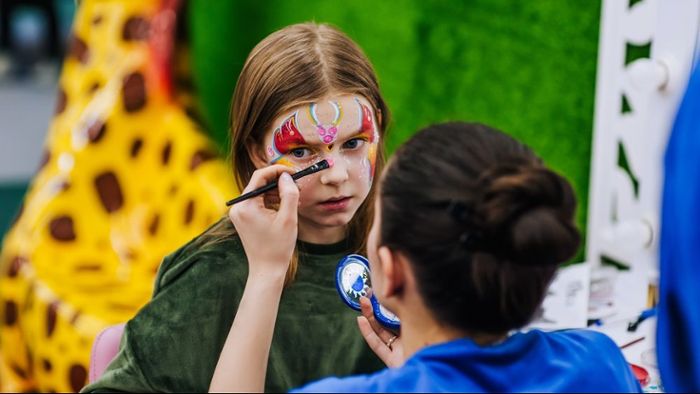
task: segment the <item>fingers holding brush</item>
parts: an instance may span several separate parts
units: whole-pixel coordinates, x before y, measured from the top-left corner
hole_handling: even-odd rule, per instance
[[[245,193],[277,181],[277,193],[280,201],[278,210],[270,209],[265,206],[264,195],[259,195],[240,202],[232,206],[229,211],[229,217],[234,225],[243,245],[249,264],[249,274],[255,276],[261,275],[266,276],[272,275],[277,278],[285,274],[294,249],[297,236],[297,211],[299,195],[299,191],[290,174],[291,170],[286,167],[277,165],[256,170],[244,191]]]

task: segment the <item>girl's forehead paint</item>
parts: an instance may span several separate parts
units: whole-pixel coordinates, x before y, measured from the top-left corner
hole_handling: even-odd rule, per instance
[[[355,98],[356,102],[360,108],[359,115],[360,113],[361,134],[367,136],[369,143],[374,143],[377,136],[375,130],[374,124],[371,111],[367,106],[361,103],[359,99]]]
[[[303,136],[299,131],[297,124],[297,111],[295,113],[283,121],[282,125],[277,129],[275,131],[273,137],[273,143],[274,147],[279,154],[285,154],[296,147],[307,144]]]
[[[317,104],[312,102],[309,106],[309,115],[315,127],[320,140],[327,145],[331,144],[336,140],[338,132],[338,126],[342,120],[343,112],[342,107],[337,101],[329,101],[329,103],[332,107],[334,111],[334,116],[330,124],[325,124],[320,121],[316,112]]]

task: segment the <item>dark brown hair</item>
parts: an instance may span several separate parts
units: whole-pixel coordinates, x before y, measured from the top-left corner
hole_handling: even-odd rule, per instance
[[[312,102],[330,93],[343,94],[357,94],[367,99],[372,106],[377,119],[380,138],[377,156],[376,173],[381,173],[385,161],[384,144],[385,131],[389,120],[389,111],[380,93],[379,86],[373,67],[361,49],[344,33],[326,24],[302,23],[286,27],[271,34],[256,45],[247,58],[236,85],[231,106],[231,147],[230,154],[238,188],[242,190],[249,181],[256,168],[251,157],[252,148],[264,146],[262,141],[273,120],[294,107]],[[364,251],[373,213],[374,186],[368,196],[356,213],[348,227],[348,236],[356,253]],[[295,252],[288,275],[289,281],[293,278],[297,268],[298,257]],[[224,222],[218,232],[224,231],[227,226]]]
[[[455,122],[430,126],[414,136],[395,153],[381,181],[381,221],[380,244],[404,253],[412,263],[422,297],[437,319],[454,327],[471,332],[502,333],[528,324],[541,302],[559,264],[574,256],[579,243],[579,234],[573,222],[576,201],[572,188],[565,179],[545,167],[528,147],[503,133],[484,125]]]

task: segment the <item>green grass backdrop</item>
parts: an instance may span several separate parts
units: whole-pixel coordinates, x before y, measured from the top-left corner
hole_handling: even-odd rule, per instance
[[[256,43],[273,31],[289,24],[311,20],[330,23],[344,31],[364,49],[377,71],[383,93],[393,114],[388,143],[390,152],[419,128],[431,123],[452,120],[478,121],[500,128],[533,147],[548,164],[566,176],[574,184],[580,203],[577,219],[584,235],[587,205],[600,9],[600,1],[562,1],[474,0],[452,1],[399,0],[395,1],[367,0],[338,1],[324,0],[270,0],[263,2],[248,0],[193,0],[188,15],[192,40],[193,70],[205,117],[213,136],[222,147],[226,147],[229,104],[238,74],[248,53]]]

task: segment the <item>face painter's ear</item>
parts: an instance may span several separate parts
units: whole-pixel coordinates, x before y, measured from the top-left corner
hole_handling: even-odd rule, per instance
[[[382,291],[382,297],[387,298],[397,295],[402,291],[405,281],[402,257],[399,253],[392,251],[387,246],[383,246],[378,249],[378,255],[380,263],[383,286]]]
[[[270,164],[267,159],[265,147],[260,144],[256,143],[251,143],[246,145],[247,152],[251,160],[256,168],[258,169],[266,167]]]

